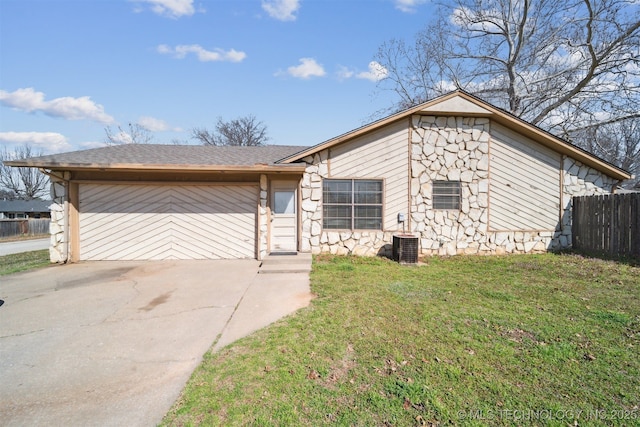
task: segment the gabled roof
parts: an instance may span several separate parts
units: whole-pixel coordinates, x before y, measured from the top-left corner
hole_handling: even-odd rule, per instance
[[[129,170],[189,170],[208,171],[228,170],[239,171],[272,170],[286,170],[293,171],[301,169],[300,165],[276,164],[277,160],[295,153],[305,148],[300,146],[286,146],[272,145],[252,147],[239,146],[168,145],[150,144],[124,144],[72,152],[48,155],[21,160],[4,162],[10,166],[36,167],[52,170],[71,170],[104,169]]]
[[[573,158],[613,178],[620,180],[626,180],[631,178],[631,174],[602,159],[543,130],[462,90],[458,90],[394,114],[293,154],[280,160],[280,163],[292,163],[323,150],[343,143],[357,137],[371,132],[397,121],[406,119],[416,114],[423,114],[449,116],[461,115],[473,117],[487,117],[555,151]]]
[[[9,213],[39,212],[50,212],[49,206],[51,205],[51,201],[47,200],[0,200],[0,212]]]

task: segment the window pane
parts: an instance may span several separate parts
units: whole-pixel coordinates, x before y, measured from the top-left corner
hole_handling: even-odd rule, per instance
[[[383,185],[381,180],[323,180],[323,228],[332,229],[382,229],[382,195]]]
[[[382,206],[354,206],[354,229],[381,229],[382,223]]]
[[[382,181],[366,180],[358,180],[354,182],[354,188],[356,192],[382,192]]]
[[[334,192],[328,193],[324,192],[323,203],[346,204],[351,204],[351,192]]]
[[[433,186],[434,194],[443,195],[455,195],[459,194],[460,183],[456,181],[434,181]]]
[[[350,204],[352,201],[352,184],[350,180],[324,180],[323,185],[323,203],[331,203]]]
[[[443,196],[438,196],[434,197],[434,201],[433,206],[434,209],[448,209],[459,210],[459,197]]]
[[[351,206],[337,205],[324,205],[323,212],[324,210],[324,215],[334,218],[351,218]]]
[[[351,205],[323,205],[323,227],[330,229],[351,229]]]
[[[323,228],[328,229],[351,229],[351,223],[350,219],[337,219],[325,218],[323,222]]]
[[[355,201],[353,202],[356,204],[382,204],[382,193],[370,192],[363,192],[354,194]]]
[[[294,214],[294,206],[295,192],[291,191],[274,191],[274,213],[279,214]]]
[[[461,189],[459,181],[433,181],[433,209],[443,209],[460,210],[460,201]]]
[[[325,191],[351,191],[352,185],[351,180],[324,180],[324,185]]]
[[[360,180],[354,182],[354,203],[359,204],[382,204],[382,181]]]

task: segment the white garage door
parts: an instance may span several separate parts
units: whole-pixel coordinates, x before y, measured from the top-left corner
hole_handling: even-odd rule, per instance
[[[254,258],[256,242],[256,211],[258,203],[258,187],[253,185],[122,185],[81,184],[79,190],[80,260],[150,260],[173,259],[223,259]]]

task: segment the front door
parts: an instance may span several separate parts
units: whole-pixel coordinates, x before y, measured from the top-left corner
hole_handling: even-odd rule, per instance
[[[296,196],[297,182],[291,181],[273,181],[271,184],[271,249],[272,252],[293,252],[297,251],[297,239]]]

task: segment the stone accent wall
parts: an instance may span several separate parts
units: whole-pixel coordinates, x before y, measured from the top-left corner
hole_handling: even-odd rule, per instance
[[[66,262],[65,255],[65,234],[64,205],[66,198],[66,188],[62,181],[56,181],[51,177],[52,181],[50,191],[52,202],[50,206],[51,213],[50,232],[50,248],[49,246],[50,260],[53,263],[61,263]]]
[[[264,259],[268,253],[268,229],[269,225],[268,204],[268,180],[266,175],[262,174],[260,176],[260,191],[259,198],[260,196],[259,209],[259,233],[260,235],[258,243],[258,256],[260,260]]]
[[[411,143],[411,231],[420,237],[421,253],[426,254],[453,255],[463,253],[470,254],[495,252],[498,245],[496,239],[491,239],[488,230],[490,121],[485,118],[414,116]],[[438,180],[461,181],[461,210],[434,210],[432,198],[432,182]],[[500,245],[516,250],[516,233],[506,233],[501,236]],[[524,234],[520,233],[519,238],[524,239]]]
[[[311,252],[316,254],[321,252],[322,216],[322,178],[328,177],[327,154],[326,150],[304,159],[307,164],[306,170],[303,176],[301,186],[302,197],[301,212],[302,235],[301,244],[301,251],[306,252]]]
[[[563,156],[563,183],[562,194],[563,212],[560,230],[556,230],[555,241],[551,249],[561,249],[570,248],[572,244],[571,236],[572,216],[572,196],[579,196],[611,193],[617,181],[569,157]]]
[[[322,178],[328,178],[328,150],[313,155],[303,159],[307,164],[306,172],[303,176],[301,187],[302,193],[302,204],[301,209],[302,219],[302,252],[327,253],[344,255],[351,254],[365,256],[373,256],[378,255],[391,256],[391,245],[393,232],[373,231],[322,230]]]

